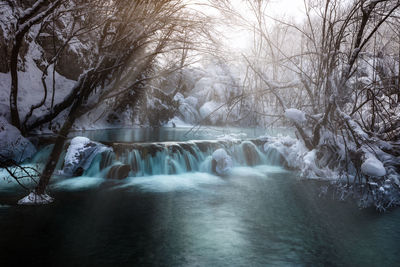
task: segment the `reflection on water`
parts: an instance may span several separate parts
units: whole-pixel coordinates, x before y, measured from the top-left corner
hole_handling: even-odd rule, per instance
[[[236,167],[230,176],[222,178],[203,173],[189,173],[177,175],[162,175],[132,178],[122,181],[109,181],[91,177],[85,177],[54,181],[51,193],[57,198],[54,204],[41,207],[21,207],[13,206],[0,209],[0,254],[3,266],[25,262],[56,266],[65,265],[89,265],[102,266],[106,265],[151,266],[259,266],[282,265],[321,266],[341,265],[350,266],[395,266],[400,260],[400,211],[394,210],[382,215],[372,210],[360,210],[351,203],[339,202],[329,197],[318,197],[318,182],[302,182],[292,173],[275,166]],[[9,198],[0,196],[0,204],[13,203]]]

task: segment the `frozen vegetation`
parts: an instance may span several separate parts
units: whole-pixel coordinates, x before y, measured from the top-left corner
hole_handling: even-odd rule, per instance
[[[361,166],[361,170],[365,175],[373,177],[381,177],[386,175],[386,170],[383,164],[380,160],[376,159],[375,156],[371,155],[368,155],[366,159],[362,164]]]
[[[269,157],[298,172],[302,178],[328,180],[342,198],[353,197],[363,206],[374,205],[381,210],[399,204],[400,144],[400,68],[397,14],[400,4],[395,1],[345,1],[338,6],[333,2],[315,3],[315,9],[323,11],[319,17],[307,8],[306,20],[269,23],[266,3],[260,1],[249,7],[248,18],[229,1],[213,1],[220,22],[210,15],[186,8],[182,1],[152,1],[148,3],[126,1],[122,4],[90,1],[84,7],[78,0],[57,0],[53,1],[0,1],[0,154],[4,168],[24,162],[35,154],[37,148],[27,139],[34,134],[52,134],[54,138],[51,158],[43,169],[39,191],[28,196],[26,201],[49,200],[45,194],[45,188],[65,148],[70,130],[80,130],[131,127],[196,127],[200,126],[285,127],[292,129],[296,137],[262,137],[263,152],[246,141],[241,144],[247,163],[257,165],[246,156]],[[88,171],[98,155],[113,152],[105,146],[82,137],[71,139],[60,172],[67,176],[79,176]],[[251,48],[238,52],[224,43],[215,23],[238,27],[247,33]],[[215,164],[215,174],[225,175],[231,171],[235,160],[228,150],[214,148],[206,159]],[[177,158],[166,157],[162,166],[166,172],[180,166]],[[119,177],[132,174],[132,170],[121,164],[112,170]],[[226,135],[215,138],[221,142],[238,142],[243,137]],[[178,160],[199,163],[195,154]]]
[[[306,121],[305,113],[297,109],[291,108],[285,110],[285,117],[292,121],[299,123],[302,123]]]

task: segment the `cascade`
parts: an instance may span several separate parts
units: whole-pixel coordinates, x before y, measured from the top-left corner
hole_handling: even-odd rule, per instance
[[[123,179],[127,177],[136,177],[158,175],[180,174],[190,172],[203,172],[214,173],[212,153],[222,147],[232,159],[234,166],[274,165],[279,166],[283,164],[284,160],[276,149],[267,149],[264,153],[263,146],[267,141],[256,140],[200,140],[180,142],[124,143],[106,143],[111,149],[102,150],[94,156],[90,152],[84,157],[91,157],[89,166],[80,175],[92,177],[100,177],[110,179]],[[34,163],[45,162],[51,150],[51,144],[38,152],[34,159]],[[63,169],[65,152],[64,152],[58,164],[58,170]],[[88,159],[82,158],[82,162],[88,162]]]
[[[110,144],[114,151],[106,151],[98,155],[85,175],[92,176],[96,173],[101,173],[105,178],[122,179],[128,176],[135,177],[157,175],[180,174],[190,172],[212,172],[212,153],[217,149],[221,148],[227,151],[228,155],[232,157],[234,166],[276,165],[280,165],[281,161],[279,152],[275,150],[271,150],[264,153],[261,149],[263,144],[258,140],[236,141],[215,141],[204,140],[200,141],[174,142],[148,143],[114,143]]]

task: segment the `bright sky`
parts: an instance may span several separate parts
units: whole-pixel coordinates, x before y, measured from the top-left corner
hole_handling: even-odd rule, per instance
[[[276,18],[294,19],[296,21],[301,21],[304,17],[304,0],[270,0],[265,11],[269,15]],[[224,34],[228,39],[226,42],[232,48],[239,50],[245,49],[250,45],[251,34],[250,32],[246,32],[227,21],[225,25],[219,27]],[[245,0],[230,0],[229,2],[234,6],[243,17],[250,21],[253,20],[252,12]],[[201,5],[195,8],[206,14],[214,16],[218,16],[219,13],[215,11],[212,7],[207,7],[208,0],[187,0],[190,2],[197,3],[201,3]]]
[[[304,1],[302,0],[271,0],[270,3],[270,12],[275,15],[281,16],[292,17],[296,19],[296,20],[300,20],[303,18],[304,12]]]

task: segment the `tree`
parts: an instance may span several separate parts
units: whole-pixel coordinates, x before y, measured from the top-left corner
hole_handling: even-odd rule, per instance
[[[60,0],[51,1],[43,0],[39,0],[31,7],[24,10],[25,11],[20,11],[16,2],[14,1],[8,1],[15,12],[17,19],[14,28],[14,37],[13,37],[10,61],[11,88],[10,93],[10,103],[11,123],[17,128],[21,129],[19,112],[18,111],[18,59],[21,47],[25,36],[32,26],[42,21],[63,2]]]
[[[134,1],[122,0],[112,2],[94,1],[86,8],[90,9],[88,20],[92,21],[96,29],[90,33],[92,48],[90,58],[95,58],[91,65],[80,77],[69,95],[61,102],[57,104],[47,114],[28,123],[27,129],[33,129],[39,125],[49,122],[55,118],[64,110],[68,109],[68,115],[61,128],[49,159],[40,178],[36,191],[38,195],[43,194],[54,170],[68,133],[77,118],[107,101],[114,101],[130,93],[132,101],[139,98],[143,91],[142,82],[152,78],[145,74],[155,65],[158,56],[169,51],[182,49],[181,43],[186,40],[179,37],[189,29],[197,24],[195,21],[186,20],[185,15],[184,4],[175,0],[149,1]]]
[[[305,121],[298,121],[288,117],[291,123],[296,129],[297,135],[309,150],[317,150],[319,164],[335,168],[346,174],[347,179],[345,183],[369,198],[374,198],[375,204],[381,208],[393,204],[390,197],[392,192],[398,192],[396,180],[391,176],[400,173],[396,158],[400,151],[394,145],[386,145],[397,139],[398,135],[392,132],[399,127],[397,115],[393,112],[397,95],[391,88],[390,81],[395,84],[396,73],[385,71],[382,64],[388,57],[374,40],[385,27],[396,24],[395,20],[400,6],[400,1],[373,1],[361,0],[349,2],[336,0],[320,1],[304,1],[305,9],[304,23],[300,24],[269,16],[266,12],[268,8],[268,1],[247,1],[254,16],[254,20],[248,20],[235,12],[227,0],[222,11],[236,14],[235,18],[253,27],[256,44],[255,54],[244,55],[245,60],[254,77],[262,82],[262,87],[255,83],[248,85],[258,96],[267,95],[277,100],[278,108],[275,112],[282,117],[288,108],[293,108],[307,116]],[[386,178],[377,177],[362,170],[362,165],[372,158],[382,162],[386,170]],[[272,21],[278,22],[279,27],[290,33],[280,39],[273,35],[270,25]],[[288,49],[284,44],[291,43],[292,36],[297,36],[297,41],[301,40],[298,49]],[[377,191],[384,183],[390,183],[391,192],[384,196]],[[350,183],[349,175],[355,175],[354,183]],[[373,77],[364,69],[372,69]],[[394,35],[391,39],[398,38]]]

